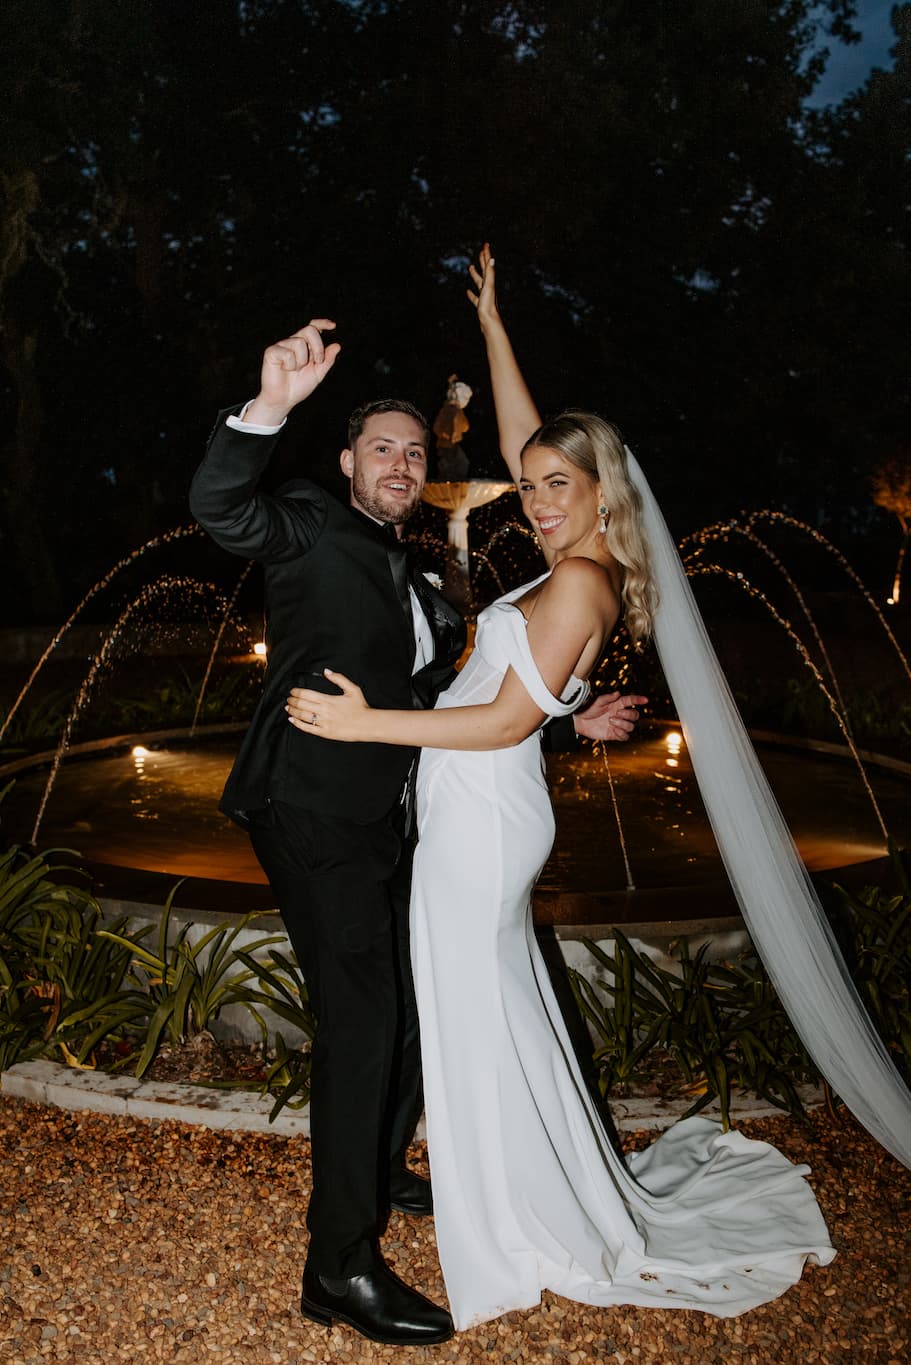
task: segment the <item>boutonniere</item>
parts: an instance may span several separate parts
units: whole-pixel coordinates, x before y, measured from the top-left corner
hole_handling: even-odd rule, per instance
[[[423,576],[432,587],[438,591],[441,591],[443,584],[442,578],[435,572],[424,572]]]

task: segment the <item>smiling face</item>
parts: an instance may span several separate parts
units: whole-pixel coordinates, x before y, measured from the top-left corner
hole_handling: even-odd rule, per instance
[[[600,556],[600,486],[581,469],[551,447],[533,445],[525,449],[522,456],[522,475],[519,488],[524,514],[542,541],[557,559],[572,555]]]
[[[342,470],[351,481],[351,501],[354,506],[379,521],[401,524],[409,518],[419,503],[427,472],[427,453],[425,432],[417,420],[405,412],[391,411],[372,414],[366,421],[352,448],[342,451],[340,461]]]

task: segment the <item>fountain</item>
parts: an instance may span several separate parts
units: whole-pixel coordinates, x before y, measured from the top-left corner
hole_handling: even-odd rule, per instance
[[[439,479],[425,483],[423,497],[426,502],[447,511],[448,542],[444,593],[451,604],[464,613],[471,613],[474,608],[470,580],[468,520],[470,512],[515,489],[511,482],[468,477],[469,462],[461,440],[470,426],[464,411],[472,394],[472,389],[453,374],[449,376],[447,397],[434,422],[433,429],[437,439]]]
[[[540,921],[578,926],[717,918],[735,914],[678,728],[657,725],[611,753],[609,772],[599,752],[550,754],[547,761],[558,827],[557,845],[538,885],[537,911]],[[192,742],[143,736],[144,740],[62,766],[45,818],[43,842],[79,849],[92,866],[104,895],[117,901],[160,902],[177,877],[188,877],[177,900],[185,909],[269,909],[272,901],[245,834],[219,814],[216,803],[237,747],[237,734],[204,734]],[[884,848],[877,821],[849,765],[826,754],[805,753],[798,759],[793,748],[767,742],[759,744],[761,758],[809,869],[820,872],[882,856]],[[905,772],[876,772],[877,806],[895,836],[911,842],[910,764]],[[33,809],[47,783],[44,772],[21,773],[16,785],[13,818]],[[611,810],[611,783],[621,812],[623,843]]]
[[[123,622],[149,612],[162,592],[182,583],[183,599],[216,598],[213,588],[166,574],[138,594],[95,654],[57,750],[0,767],[0,778],[15,774],[18,781],[3,809],[7,828],[16,837],[79,849],[92,866],[100,893],[112,901],[160,906],[177,876],[188,877],[177,899],[190,910],[268,908],[272,901],[244,835],[216,812],[217,797],[237,744],[236,727],[223,727],[220,736],[199,723],[203,698],[230,620],[245,639],[238,668],[255,668],[252,639],[260,632],[242,628],[234,614],[249,566],[220,599],[191,727],[182,731],[142,733],[87,746],[70,744],[74,724],[91,699],[92,684],[103,666],[111,664]],[[537,890],[536,915],[568,938],[613,924],[663,925],[669,936],[692,924],[732,925],[735,912],[692,779],[679,731],[671,724],[645,729],[631,744],[612,748],[609,763],[599,751],[547,756],[558,826],[557,846]],[[878,762],[871,780],[869,757],[859,750],[830,655],[808,605],[780,557],[757,532],[763,522],[808,536],[832,554],[839,553],[817,532],[780,514],[756,513],[688,536],[682,547],[690,572],[744,590],[796,649],[840,726],[845,745],[819,744],[799,755],[800,740],[761,744],[761,757],[809,868],[820,872],[882,857],[887,830],[901,844],[911,843],[911,804],[906,800],[911,764]],[[706,551],[724,544],[747,543],[784,579],[809,627],[808,647],[783,610],[740,572],[710,559]],[[501,558],[515,542],[524,550],[535,542],[527,527],[501,524],[471,554],[472,568],[485,568],[499,588],[503,577]],[[845,560],[839,559],[896,652],[905,678],[911,674],[897,639]],[[448,559],[457,563],[466,597],[472,599],[465,558],[450,531]],[[193,528],[180,528],[155,543],[173,545],[190,535]],[[83,600],[95,597],[133,556],[123,561]],[[859,780],[841,754],[846,751],[863,777]],[[24,704],[27,686],[16,700],[14,710]],[[625,680],[614,659],[614,679]],[[456,488],[475,481],[455,479]]]
[[[161,536],[152,538],[143,545],[118,561],[81,599],[62,626],[53,636],[36,663],[0,725],[0,741],[1,743],[12,721],[44,666],[91,601],[110,585],[119,574],[151,551],[189,536],[202,536],[202,531],[196,524],[179,527]]]
[[[205,599],[207,595],[219,596],[213,585],[200,583],[195,580],[164,575],[143,588],[120,614],[91,663],[89,670],[77,692],[73,706],[60,735],[37,811],[29,842],[36,843],[46,807],[62,761],[69,749],[74,725],[90,699],[95,682],[107,665],[125,630],[132,621],[153,605],[158,597],[178,592],[183,596],[196,596]],[[230,601],[222,604],[222,617],[215,643],[199,694],[190,731],[191,736],[195,733],[199,714],[214,659],[214,652],[220,642],[234,601],[233,596]]]

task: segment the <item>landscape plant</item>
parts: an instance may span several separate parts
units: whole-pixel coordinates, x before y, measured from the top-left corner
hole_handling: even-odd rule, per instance
[[[248,720],[256,703],[261,682],[260,671],[245,664],[230,665],[209,681],[197,716],[203,673],[176,664],[147,684],[140,695],[96,696],[77,719],[76,727],[80,740],[135,731],[150,731],[180,726],[226,724]],[[56,746],[72,710],[76,692],[57,690],[33,698],[31,693],[13,717],[0,743],[0,757],[3,761]]]
[[[883,1041],[907,1083],[911,1086],[911,885],[898,848],[890,842],[891,859],[899,889],[890,895],[878,886],[869,886],[856,894],[839,885],[834,886],[835,897],[830,911],[834,928],[851,976]]]
[[[261,1093],[271,1093],[276,1097],[270,1116],[271,1122],[285,1105],[299,1109],[309,1102],[311,1059],[310,1047],[316,1031],[316,1018],[310,1006],[307,988],[299,968],[293,958],[272,950],[269,963],[256,959],[249,951],[237,950],[237,958],[258,978],[262,990],[255,1000],[306,1036],[309,1044],[302,1048],[289,1047],[281,1033],[276,1031],[273,1049],[274,1057],[268,1058]]]
[[[795,1032],[759,959],[749,951],[733,962],[709,963],[706,944],[692,957],[686,938],[668,948],[678,958],[672,971],[657,964],[615,928],[611,952],[587,939],[584,943],[602,971],[591,980],[574,969],[569,972],[573,993],[595,1043],[594,1057],[602,1095],[627,1092],[632,1083],[653,1078],[655,1058],[663,1053],[678,1076],[677,1093],[697,1095],[687,1114],[695,1113],[717,1099],[725,1129],[729,1126],[733,1088],[763,1097],[797,1117],[804,1115],[798,1087],[807,1080],[821,1084],[833,1114],[838,1097],[831,1094]],[[850,974],[883,1041],[906,1080],[911,1084],[911,885],[900,851],[890,842],[891,863],[897,890],[888,892],[873,884],[856,894],[836,884],[823,898]]]
[[[645,1063],[654,1050],[663,1051],[680,1074],[680,1092],[697,1095],[685,1114],[695,1114],[717,1099],[725,1129],[730,1126],[730,1106],[733,1087],[754,1092],[796,1115],[804,1114],[796,1084],[814,1077],[814,1070],[759,962],[747,955],[736,964],[708,962],[706,944],[692,957],[686,938],[669,947],[678,954],[675,971],[659,966],[644,952],[638,952],[618,928],[611,953],[589,939],[585,945],[603,972],[591,981],[574,969],[569,972],[574,995],[595,1040],[594,1060],[599,1072],[599,1086],[604,1096],[646,1077]]]
[[[73,871],[49,864],[45,854],[31,854],[15,844],[0,855],[0,1070],[20,1061],[57,1055],[72,1065],[89,1066],[93,1051],[103,1039],[122,1038],[143,1020],[148,1004],[138,992],[124,985],[131,953],[97,934],[102,910],[88,891],[71,881]],[[123,917],[112,926],[117,933],[127,926]]]
[[[55,745],[63,728],[72,705],[72,694],[62,690],[56,690],[45,694],[30,705],[21,707],[12,718],[0,743],[0,754],[5,762],[20,754]],[[4,715],[12,708],[4,707]]]
[[[198,717],[196,713],[203,677],[199,670],[192,672],[176,664],[140,695],[112,697],[94,724],[110,729],[145,730],[190,724],[195,718],[200,725],[246,720],[251,714],[261,689],[260,669],[244,664],[229,667],[208,681]]]
[[[149,1020],[134,1074],[141,1077],[151,1064],[163,1039],[178,1046],[207,1030],[225,1006],[238,1004],[246,1008],[257,1022],[265,1050],[269,1032],[258,1005],[265,1000],[264,994],[247,986],[258,974],[248,963],[255,953],[285,939],[283,934],[264,935],[247,946],[244,962],[234,949],[237,940],[259,916],[258,911],[245,915],[231,927],[215,926],[195,941],[190,937],[191,921],[186,922],[169,943],[171,915],[179,881],[169,894],[160,918],[156,946],[150,949],[142,941],[149,926],[131,935],[121,928],[99,929],[98,936],[120,944],[131,957],[130,974],[138,989],[148,998]]]
[[[115,1042],[124,1053],[118,1065],[134,1064],[137,1076],[145,1074],[164,1042],[177,1045],[206,1031],[226,1005],[241,1005],[258,1023],[264,1062],[260,1092],[273,1094],[272,1120],[286,1104],[298,1109],[309,1101],[310,1047],[317,1026],[302,975],[281,933],[263,935],[240,947],[238,940],[259,916],[250,913],[231,926],[216,926],[192,941],[189,922],[170,935],[176,885],[165,904],[154,945],[149,924],[131,932],[126,916],[103,926],[99,904],[80,882],[78,869],[48,860],[67,851],[36,854],[15,845],[0,855],[0,1070],[20,1061],[57,1056],[72,1066],[91,1067],[100,1042]],[[598,970],[592,979],[572,969],[568,971],[576,1001],[594,1040],[594,1059],[603,1096],[627,1093],[637,1083],[654,1080],[657,1067],[673,1072],[675,1093],[693,1097],[687,1114],[697,1113],[715,1099],[727,1128],[734,1089],[756,1094],[797,1116],[804,1114],[798,1086],[819,1079],[759,960],[749,952],[732,962],[710,963],[705,945],[692,955],[686,938],[671,945],[673,969],[656,964],[617,929],[611,949],[584,940]],[[834,886],[826,905],[852,977],[896,1065],[911,1082],[911,886],[898,850],[891,848],[896,891],[870,886],[857,893]],[[295,1047],[279,1029],[270,1036],[266,1013],[292,1027],[305,1041]]]
[[[838,743],[842,740],[828,703],[815,680],[809,677],[788,677],[775,686],[759,678],[737,687],[735,694],[738,706],[747,724],[751,727]],[[870,689],[844,692],[846,712],[852,735],[860,746],[867,749],[878,748],[901,755],[911,753],[911,703],[890,700],[889,696]]]

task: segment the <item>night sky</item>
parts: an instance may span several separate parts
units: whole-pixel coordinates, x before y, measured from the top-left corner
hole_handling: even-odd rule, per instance
[[[859,0],[854,26],[862,35],[860,44],[850,45],[830,39],[825,43],[831,50],[825,73],[807,102],[810,107],[820,107],[839,102],[864,83],[874,68],[887,69],[892,68],[893,60],[890,51],[896,40],[889,21],[895,0]]]

